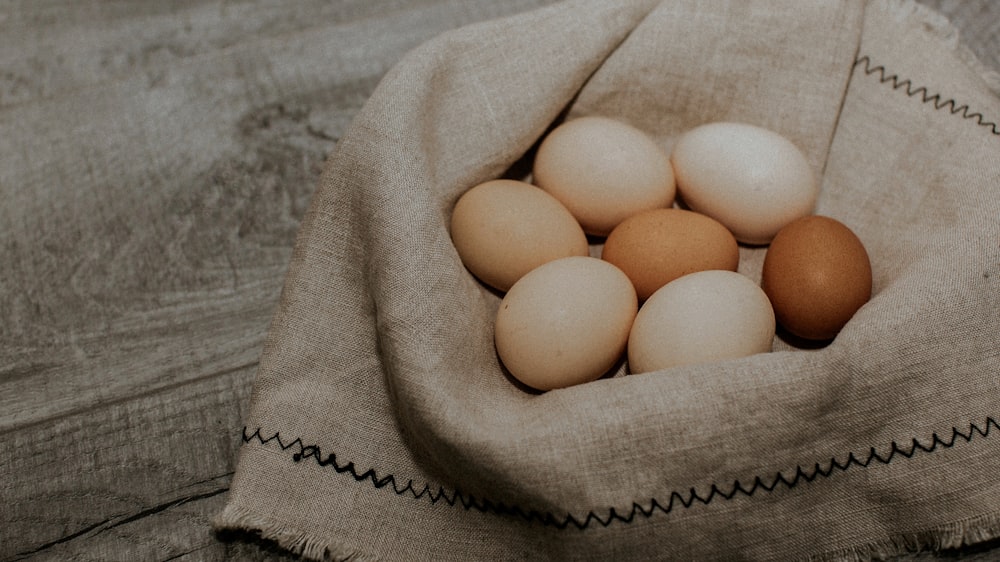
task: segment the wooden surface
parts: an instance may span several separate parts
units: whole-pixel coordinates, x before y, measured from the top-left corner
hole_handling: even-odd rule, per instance
[[[210,520],[225,502],[256,364],[283,278],[296,231],[324,159],[381,77],[407,50],[446,29],[547,4],[553,0],[358,0],[281,2],[262,0],[103,1],[99,0],[0,0],[0,452],[0,560],[262,560],[293,558],[264,543],[211,533]],[[990,1],[926,0],[961,27],[967,44],[989,65],[1000,70],[1000,5]],[[963,559],[1000,559],[1000,543],[959,552]],[[361,37],[381,37],[374,48],[358,49]],[[956,553],[912,557],[924,561]]]

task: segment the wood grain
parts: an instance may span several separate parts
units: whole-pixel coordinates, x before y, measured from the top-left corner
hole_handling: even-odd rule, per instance
[[[233,48],[240,49],[250,40],[287,37],[312,29],[332,29],[341,26],[393,32],[380,35],[390,42],[419,40],[445,28],[534,6],[540,2],[515,1],[492,7],[483,2],[461,3],[457,2],[340,0],[336,2],[317,0],[300,0],[290,3],[271,0],[226,0],[112,1],[21,0],[2,2],[0,19],[0,106],[69,94],[81,88],[104,85],[109,81],[135,76],[153,89],[192,59]],[[400,18],[415,25],[399,24]]]
[[[79,409],[121,396],[254,359],[280,284],[298,222],[312,192],[323,158],[379,79],[404,52],[435,33],[466,23],[474,15],[490,18],[503,10],[484,0],[479,11],[456,10],[457,2],[412,3],[372,19],[312,27],[273,38],[249,37],[239,44],[190,59],[155,85],[134,74],[107,85],[77,90],[71,95],[18,104],[0,114],[0,153],[16,156],[0,173],[6,203],[0,211],[0,257],[7,266],[0,271],[0,311],[6,320],[0,331],[8,360],[0,369],[0,429]],[[49,386],[73,391],[47,394],[37,392],[40,375]],[[102,374],[98,377],[78,376],[81,366]],[[149,360],[140,370],[132,361],[139,355]]]
[[[242,404],[246,404],[253,366],[215,374],[205,379],[34,425],[28,430],[8,432],[0,436],[0,448],[17,453],[11,462],[0,467],[4,503],[18,516],[4,522],[0,537],[5,551],[19,556],[40,555],[67,558],[90,556],[102,559],[155,559],[208,543],[211,537],[207,527],[197,534],[171,532],[171,527],[183,527],[196,518],[204,525],[206,514],[197,507],[214,505],[227,490],[238,436],[230,430],[238,425]],[[155,521],[156,527],[140,530]]]
[[[554,0],[343,0],[339,1],[205,0],[134,1],[0,0],[0,319],[0,560],[280,560],[294,557],[245,537],[220,537],[211,533],[209,521],[225,502],[257,360],[278,295],[298,225],[316,183],[324,159],[385,72],[411,48],[446,29],[547,4]],[[986,1],[925,0],[949,15],[974,40],[969,43],[987,65],[1000,68],[999,10]],[[976,548],[961,553],[963,559],[992,559],[1000,550]],[[937,559],[924,553],[911,559]]]
[[[211,535],[209,520],[224,500],[255,364],[280,287],[298,223],[314,187],[324,158],[381,77],[409,48],[446,29],[541,3],[439,2],[302,3],[287,13],[276,2],[173,2],[165,8],[156,3],[49,2],[16,4],[1,23],[0,60],[11,61],[35,38],[33,81],[0,109],[0,154],[13,155],[0,170],[0,264],[0,443],[8,456],[0,470],[0,559],[165,559],[190,553],[193,559],[267,558],[275,553]],[[180,26],[218,8],[226,22],[210,23],[188,51],[151,48]],[[98,65],[103,53],[123,53],[122,65]],[[177,54],[174,58],[135,56],[153,51]],[[82,65],[86,72],[62,72]]]

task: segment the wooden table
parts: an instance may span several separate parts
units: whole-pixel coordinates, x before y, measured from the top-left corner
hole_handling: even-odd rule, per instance
[[[266,0],[187,0],[114,2],[95,0],[0,0],[0,452],[0,560],[40,559],[121,560],[253,560],[293,558],[264,543],[213,534],[209,521],[225,502],[258,357],[281,286],[296,231],[326,155],[386,71],[410,48],[451,27],[549,4],[553,0],[302,0],[282,3]],[[923,1],[950,16],[985,63],[1000,70],[1000,2]],[[1000,542],[960,552],[964,559],[1000,559]],[[375,48],[358,49],[358,37],[384,37]],[[930,560],[939,555],[921,554],[911,559]]]

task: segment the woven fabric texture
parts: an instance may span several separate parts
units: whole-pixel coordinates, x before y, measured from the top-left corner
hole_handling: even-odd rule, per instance
[[[1000,534],[1000,198],[1000,98],[942,18],[910,1],[746,0],[728,2],[571,0],[542,9],[449,32],[414,50],[388,73],[333,153],[304,221],[261,361],[229,502],[216,521],[219,528],[250,530],[314,559],[778,559],[853,560],[978,541]],[[449,211],[466,188],[499,176],[524,178],[536,143],[555,122],[597,113],[641,127],[668,150],[680,133],[707,121],[742,121],[774,129],[800,146],[822,182],[818,211],[852,227],[867,247],[874,270],[874,295],[830,345],[813,348],[777,339],[773,352],[742,359],[642,375],[619,373],[599,381],[543,394],[526,393],[505,377],[494,350],[492,327],[500,296],[474,279],[462,265],[448,235]],[[740,271],[758,282],[765,248],[742,247]]]

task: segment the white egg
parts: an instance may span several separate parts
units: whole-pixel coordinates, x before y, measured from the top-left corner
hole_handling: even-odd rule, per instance
[[[738,241],[749,244],[767,244],[783,226],[798,218],[813,213],[819,190],[815,175],[803,153],[789,140],[777,133],[760,127],[741,123],[718,122],[699,126],[683,134],[673,148],[671,158],[680,197],[689,208],[712,217],[730,229]]]
[[[648,299],[639,311],[633,323],[628,342],[629,369],[634,374],[654,371],[679,366],[743,357],[771,351],[776,325],[773,309],[765,293],[756,283],[739,273],[721,270],[708,270],[685,275],[663,286]]]

